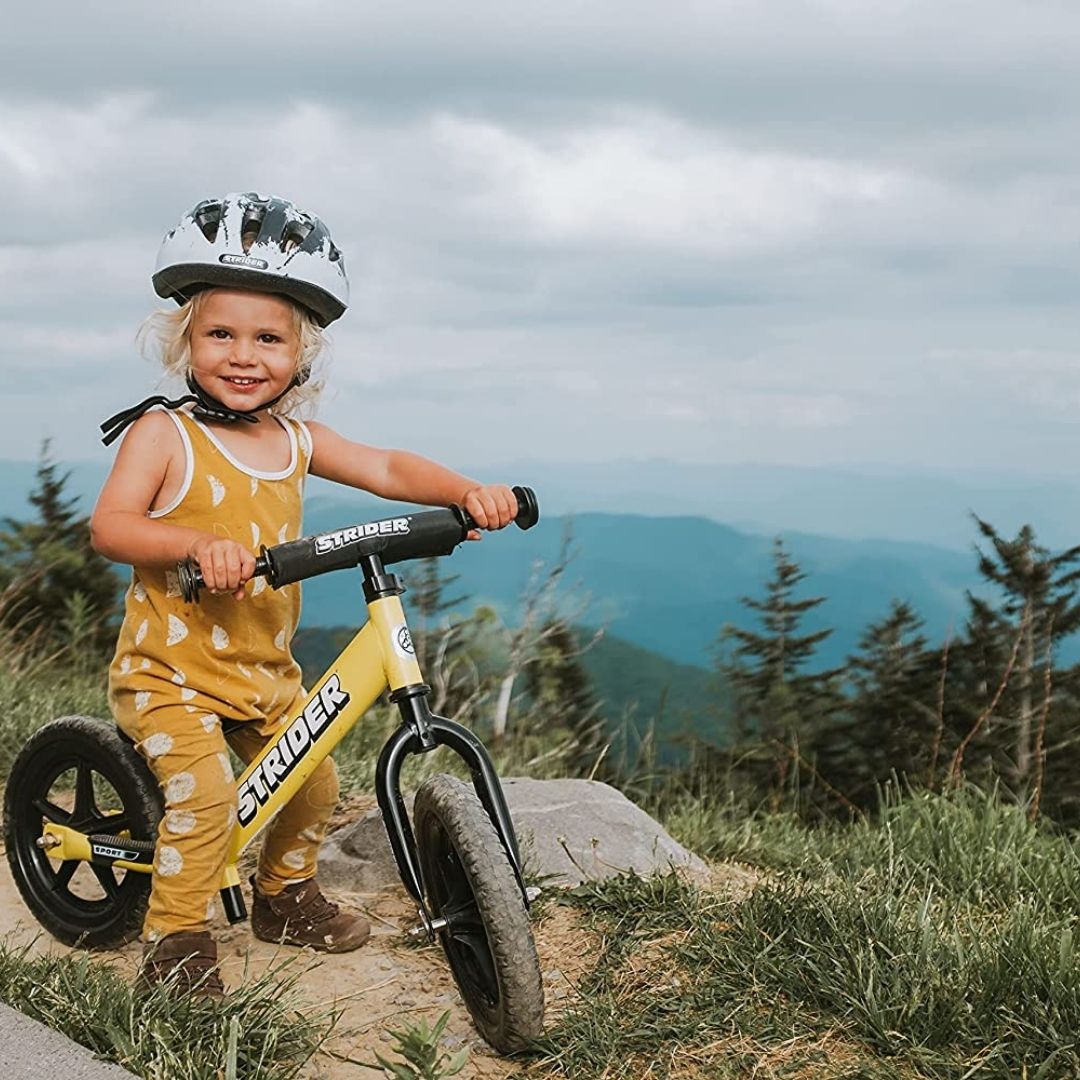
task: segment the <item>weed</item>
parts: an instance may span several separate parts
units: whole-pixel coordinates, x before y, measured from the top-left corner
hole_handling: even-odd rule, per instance
[[[392,1062],[380,1054],[376,1053],[377,1064],[368,1067],[381,1069],[390,1080],[444,1080],[461,1072],[467,1061],[469,1051],[465,1047],[452,1056],[441,1050],[440,1041],[451,1015],[448,1010],[439,1017],[433,1028],[429,1028],[426,1018],[421,1018],[417,1024],[408,1024],[396,1029],[388,1029],[395,1044],[394,1051],[404,1061]]]

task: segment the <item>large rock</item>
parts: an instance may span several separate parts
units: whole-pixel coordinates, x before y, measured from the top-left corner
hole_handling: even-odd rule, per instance
[[[586,880],[599,880],[633,870],[643,876],[676,868],[706,875],[708,869],[703,861],[676,842],[654,819],[615,788],[597,781],[511,779],[504,781],[504,788],[528,871],[559,884],[574,885]]]
[[[586,880],[598,880],[632,870],[643,876],[676,868],[695,874],[707,875],[708,869],[700,859],[673,840],[659,824],[616,789],[594,780],[534,780],[521,778],[502,781],[528,873],[557,885],[574,885]],[[319,862],[319,878],[329,885],[361,892],[375,891],[400,881],[377,807],[352,824],[332,833],[324,843]]]

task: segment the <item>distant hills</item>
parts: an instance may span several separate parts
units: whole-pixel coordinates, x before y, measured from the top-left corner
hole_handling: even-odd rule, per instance
[[[513,528],[460,547],[446,562],[446,571],[462,575],[454,590],[468,594],[468,604],[488,603],[514,622],[518,602],[536,562],[551,564],[557,556],[564,529],[571,525],[576,553],[565,588],[568,604],[589,598],[582,623],[604,627],[615,636],[681,664],[710,667],[716,638],[726,622],[749,623],[739,596],[760,594],[771,569],[772,537],[749,534],[701,517],[647,517],[625,514],[582,513],[570,519],[545,515],[535,529],[524,533]],[[803,593],[829,598],[807,618],[807,629],[834,627],[834,634],[818,649],[821,666],[836,666],[852,651],[867,624],[885,615],[893,596],[909,601],[925,619],[931,640],[961,627],[965,616],[965,588],[980,588],[973,556],[925,545],[880,541],[856,542],[793,532],[785,537],[790,549],[809,575]],[[306,582],[302,625],[349,625],[363,615],[359,581],[351,586],[347,575],[336,574]],[[368,500],[319,496],[309,501],[306,531],[322,531],[387,512]],[[408,564],[397,569],[408,583]]]
[[[821,665],[837,665],[854,649],[865,626],[884,615],[893,596],[909,601],[924,618],[931,641],[961,630],[966,614],[965,589],[982,589],[971,548],[975,532],[966,511],[971,507],[1006,533],[1031,520],[1041,541],[1057,548],[1080,539],[1080,486],[1064,480],[990,482],[985,478],[951,479],[934,476],[848,474],[833,470],[738,466],[703,466],[647,461],[572,465],[522,462],[475,472],[533,484],[541,497],[542,521],[531,533],[511,530],[462,547],[447,563],[471,603],[490,603],[511,622],[534,561],[554,559],[569,511],[578,554],[569,573],[568,595],[590,597],[582,622],[603,626],[615,638],[686,666],[709,667],[717,635],[727,622],[749,622],[738,597],[759,594],[770,569],[771,536],[779,531],[808,576],[804,593],[829,598],[808,620],[808,628],[834,627],[818,656]],[[390,504],[320,481],[311,482],[307,504],[306,532],[319,531],[389,513]],[[303,618],[304,626],[353,625],[363,614],[359,587],[340,574],[307,584]],[[26,516],[34,466],[33,462],[0,462],[0,515]],[[103,465],[73,465],[70,489],[90,502],[104,477]]]
[[[853,465],[849,468],[812,468],[747,464],[697,464],[648,459],[637,461],[569,463],[521,460],[465,465],[464,472],[483,478],[530,484],[540,493],[547,514],[591,512],[632,513],[653,516],[702,516],[751,533],[801,532],[854,540],[881,538],[968,551],[974,534],[968,512],[974,511],[1008,534],[1031,522],[1043,544],[1061,548],[1080,542],[1080,481],[1069,476],[1044,477],[909,471]],[[0,516],[25,514],[34,468],[32,461],[0,461]],[[74,463],[71,490],[91,502],[107,473],[103,462]],[[313,480],[311,493],[321,495],[333,491],[333,486]]]
[[[847,539],[886,539],[921,543],[968,551],[974,535],[969,514],[973,511],[1006,533],[1014,533],[1025,523],[1033,524],[1041,541],[1052,547],[1068,547],[1080,542],[1080,481],[1069,475],[1047,477],[977,473],[958,475],[853,464],[849,469],[748,464],[696,464],[649,459],[634,462],[568,463],[509,462],[503,471],[482,470],[481,475],[507,477],[542,490],[551,513],[599,511],[669,516],[700,515],[752,533],[805,532]]]

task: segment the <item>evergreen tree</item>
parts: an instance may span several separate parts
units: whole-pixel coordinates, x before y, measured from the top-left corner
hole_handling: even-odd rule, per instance
[[[1002,684],[1006,683],[993,716],[985,717],[978,739],[993,758],[995,771],[1004,777],[1017,796],[1029,792],[1034,775],[1038,717],[1042,706],[1043,668],[1054,656],[1058,641],[1080,629],[1080,564],[1080,545],[1055,555],[1037,543],[1031,525],[1024,525],[1014,539],[1003,538],[990,524],[975,516],[977,528],[990,545],[988,552],[976,546],[980,573],[999,590],[1001,600],[995,608],[983,600],[969,595],[972,613],[968,631],[973,659],[984,659],[978,688],[984,701],[991,702]],[[1050,681],[1064,691],[1065,672]],[[993,658],[994,670],[987,670],[986,660]]]
[[[991,707],[1008,667],[1016,632],[1009,622],[988,602],[968,592],[969,613],[962,637],[950,652],[944,699],[943,739],[933,784],[948,782],[953,757],[958,746],[973,730],[977,734],[964,751],[963,768],[968,780],[983,786],[992,785],[1000,772],[1000,728],[1006,727],[1001,710],[1007,707],[1008,689],[994,712]]]
[[[839,703],[835,671],[807,674],[802,669],[812,658],[818,645],[832,633],[831,628],[799,634],[805,615],[824,602],[824,597],[795,599],[795,589],[807,577],[785,549],[782,539],[776,538],[773,549],[773,574],[766,584],[766,597],[760,600],[745,596],[739,601],[760,617],[761,630],[756,632],[733,626],[725,627],[721,642],[734,643],[729,656],[721,658],[720,669],[734,690],[739,730],[745,735],[758,738],[765,744],[771,774],[770,785],[775,795],[784,787],[792,765],[809,754],[818,732]]]
[[[3,594],[0,621],[18,640],[48,650],[71,646],[86,654],[101,656],[114,645],[116,629],[113,621],[118,609],[119,581],[109,562],[90,547],[89,519],[77,513],[77,498],[68,498],[64,489],[70,474],[60,474],[51,458],[47,439],[43,444],[36,475],[36,489],[28,496],[38,518],[27,523],[8,518],[0,532],[0,588]]]
[[[878,785],[895,775],[922,782],[928,773],[937,724],[936,699],[940,668],[939,653],[928,650],[920,618],[909,604],[893,599],[888,615],[865,630],[859,641],[859,651],[849,659],[847,671],[851,692],[838,720],[817,743],[817,764],[833,787],[861,809],[871,808],[876,802]]]

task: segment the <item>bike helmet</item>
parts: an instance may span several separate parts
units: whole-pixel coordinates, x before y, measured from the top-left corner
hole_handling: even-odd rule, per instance
[[[201,289],[214,286],[246,288],[282,294],[308,309],[323,328],[341,316],[347,308],[349,289],[343,256],[320,219],[303,211],[286,199],[249,193],[234,193],[200,202],[163,239],[152,280],[155,292],[182,305]]]

